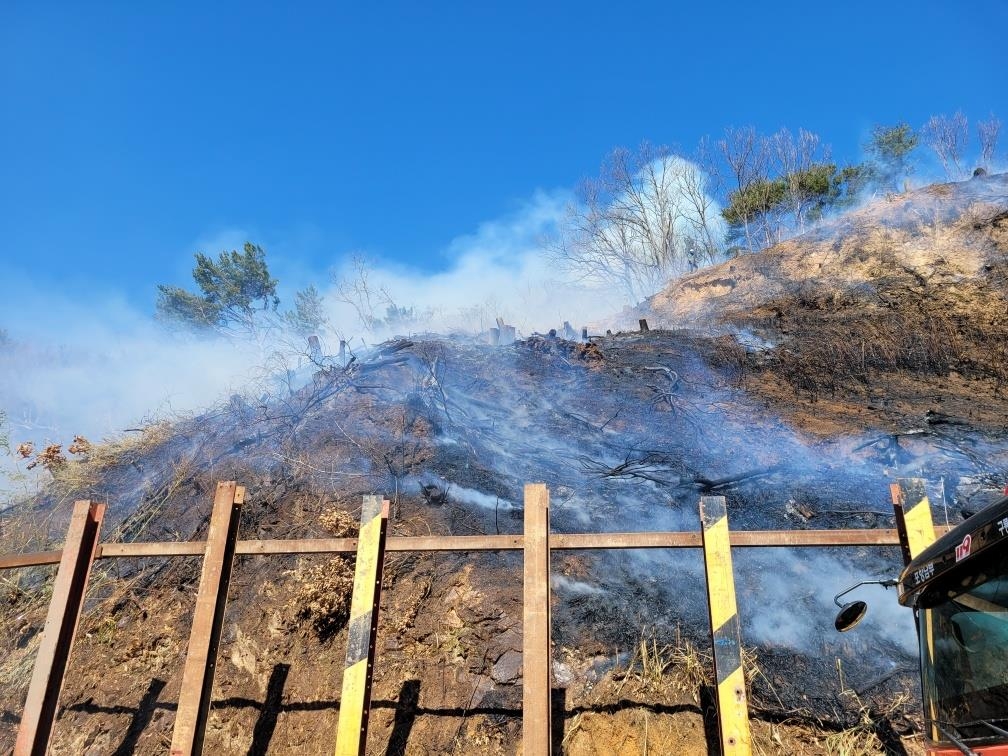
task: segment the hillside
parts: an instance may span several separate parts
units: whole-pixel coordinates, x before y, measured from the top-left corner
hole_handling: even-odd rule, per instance
[[[795,421],[817,434],[862,427],[884,427],[902,431],[929,411],[966,420],[977,427],[998,428],[1005,424],[1004,386],[1008,377],[1008,175],[1004,174],[957,183],[935,185],[875,200],[862,208],[755,255],[739,258],[680,279],[648,301],[641,313],[666,326],[709,329],[732,336],[743,348],[734,358],[748,389],[765,398],[777,411],[794,411]]]
[[[552,528],[558,532],[698,529],[698,495],[713,491],[726,495],[732,528],[892,527],[887,484],[898,475],[922,475],[945,488],[952,522],[1008,474],[1003,360],[1008,339],[1008,177],[927,188],[882,201],[758,255],[739,259],[680,280],[646,304],[652,331],[592,338],[589,344],[535,336],[501,347],[441,335],[393,340],[345,364],[333,361],[291,394],[257,401],[239,395],[199,416],[99,446],[53,470],[52,485],[5,520],[0,551],[35,551],[59,544],[72,500],[99,497],[110,503],[103,541],[185,540],[205,535],[215,480],[235,479],[248,488],[241,538],[306,538],[351,533],[363,493],[381,492],[393,501],[393,534],[520,533],[522,485],[537,480],[550,486]],[[896,549],[739,550],[736,570],[757,747],[762,753],[915,752],[918,686],[912,622],[891,596],[880,591],[863,626],[842,638],[832,631],[833,594],[859,580],[892,575],[901,565]],[[569,754],[695,752],[711,741],[707,613],[700,555],[680,552],[566,552],[553,555],[554,684],[565,689],[562,741]],[[517,554],[390,554],[379,629],[369,753],[516,753],[521,723],[521,571]],[[342,558],[238,557],[214,690],[207,753],[314,753],[334,734],[346,637],[347,562]],[[169,742],[199,568],[195,559],[100,562],[63,694],[52,753],[162,753]],[[0,748],[12,744],[44,615],[51,569],[9,572],[0,590]]]

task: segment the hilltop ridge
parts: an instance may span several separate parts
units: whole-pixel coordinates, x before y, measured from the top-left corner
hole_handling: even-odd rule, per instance
[[[649,299],[642,308],[659,322],[679,328],[727,320],[749,314],[756,318],[776,301],[799,293],[823,305],[886,307],[888,294],[902,285],[922,296],[948,295],[951,287],[966,285],[986,286],[1003,299],[1005,291],[1005,261],[1008,256],[1008,173],[954,183],[930,185],[901,194],[891,194],[868,201],[863,206],[758,253],[745,255],[682,277]],[[946,304],[968,306],[975,304],[966,297],[951,298]]]
[[[904,430],[929,412],[952,415],[980,428],[1002,428],[1008,415],[1003,389],[1008,379],[1008,175],[1002,174],[956,183],[930,185],[906,193],[878,198],[847,214],[761,252],[741,257],[678,279],[642,305],[638,312],[656,324],[723,334],[722,357],[735,366],[740,383],[817,435],[868,427]]]

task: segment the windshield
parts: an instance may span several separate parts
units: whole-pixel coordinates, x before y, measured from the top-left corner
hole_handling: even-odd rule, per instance
[[[1003,553],[976,560],[967,566],[967,571],[952,575],[958,587],[941,586],[939,595],[932,593],[918,617],[921,643],[922,674],[925,717],[947,728],[950,724],[965,738],[991,737],[992,731],[982,721],[1004,724],[1008,717],[1008,571],[1008,554]],[[967,589],[959,588],[964,584],[976,583]]]

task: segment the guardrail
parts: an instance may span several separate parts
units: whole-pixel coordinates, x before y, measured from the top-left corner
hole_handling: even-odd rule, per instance
[[[0,569],[59,564],[15,746],[15,755],[44,754],[48,745],[93,561],[105,559],[202,556],[203,563],[172,739],[171,756],[201,754],[234,555],[356,553],[356,570],[337,737],[337,756],[364,753],[384,553],[391,552],[474,551],[523,551],[523,753],[527,756],[548,756],[551,752],[550,552],[559,550],[700,548],[704,550],[722,753],[750,754],[745,684],[741,675],[740,642],[730,548],[873,546],[899,546],[907,561],[936,537],[922,480],[894,482],[892,491],[898,529],[862,529],[729,531],[725,497],[707,495],[699,500],[702,530],[622,533],[551,533],[549,526],[549,492],[545,484],[526,484],[524,495],[524,529],[522,535],[387,537],[387,504],[376,497],[365,497],[360,538],[269,540],[238,540],[238,523],[246,490],[233,481],[218,483],[206,541],[174,542],[99,543],[105,503],[76,501],[63,550],[0,556]]]

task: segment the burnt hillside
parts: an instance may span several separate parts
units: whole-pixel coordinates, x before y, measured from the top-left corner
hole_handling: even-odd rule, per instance
[[[470,339],[433,336],[393,340],[345,364],[333,361],[285,397],[256,401],[238,396],[192,420],[148,428],[130,439],[95,447],[52,469],[53,481],[44,494],[22,505],[4,521],[3,550],[41,550],[59,542],[72,500],[96,497],[110,502],[104,541],[199,539],[206,529],[215,480],[234,479],[248,487],[240,538],[318,537],[350,531],[363,493],[380,492],[392,500],[393,534],[520,533],[523,484],[540,480],[550,486],[552,528],[559,532],[698,529],[697,496],[712,491],[726,495],[734,529],[892,527],[887,484],[898,475],[922,475],[945,491],[950,521],[1007,478],[1002,361],[1007,325],[1005,280],[1007,181],[994,177],[888,199],[804,237],[685,279],[651,300],[647,314],[669,328],[573,341],[535,336],[496,348]],[[835,736],[859,738],[880,748],[912,732],[917,685],[912,624],[891,596],[880,593],[864,626],[841,639],[832,632],[832,595],[857,580],[890,576],[900,568],[895,549],[740,551],[735,559],[744,642],[749,646],[756,735],[766,752],[836,752]],[[616,742],[637,743],[651,715],[651,743],[686,752],[705,741],[701,692],[708,620],[698,552],[558,553],[553,562],[555,681],[567,689],[566,748],[574,754],[604,752]],[[421,554],[390,556],[379,636],[370,753],[514,752],[520,727],[521,583],[518,556]],[[237,558],[206,746],[213,753],[312,753],[335,728],[344,650],[348,564],[344,558]],[[162,753],[169,739],[199,568],[195,559],[99,563],[63,696],[53,753]],[[44,616],[49,569],[12,572],[3,585],[0,744],[11,746]],[[642,636],[662,659],[657,676],[640,664]]]

